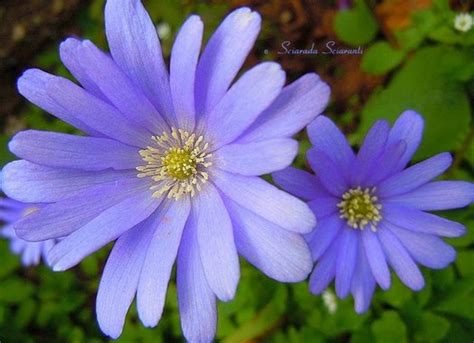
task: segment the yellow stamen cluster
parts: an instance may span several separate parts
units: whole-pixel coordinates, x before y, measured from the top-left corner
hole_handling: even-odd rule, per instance
[[[187,193],[194,197],[195,192],[201,190],[201,185],[207,182],[208,178],[208,174],[205,170],[213,164],[209,160],[213,155],[208,152],[209,144],[204,142],[204,137],[186,131],[181,129],[171,128],[171,134],[165,132],[160,136],[156,136],[152,137],[155,146],[150,146],[138,152],[147,165],[136,167],[139,172],[138,177],[151,177],[156,183],[150,188],[154,191],[153,196],[160,197],[166,193],[168,198],[173,198],[177,200]]]
[[[343,200],[337,205],[340,210],[340,218],[346,219],[348,225],[353,228],[363,230],[369,223],[372,231],[376,231],[378,222],[382,219],[381,214],[382,206],[377,202],[378,198],[374,194],[376,190],[375,187],[371,189],[369,188],[362,189],[361,187],[350,189],[350,190],[343,194],[342,198]]]

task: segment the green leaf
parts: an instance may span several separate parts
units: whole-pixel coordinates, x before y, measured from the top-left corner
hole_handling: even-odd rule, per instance
[[[377,320],[372,323],[372,332],[377,342],[392,343],[401,343],[407,341],[407,331],[405,325],[399,316],[397,312],[393,311],[387,311],[383,313],[381,318]]]
[[[363,56],[361,68],[366,72],[372,74],[380,75],[388,72],[393,69],[400,64],[405,56],[404,51],[395,49],[387,42],[383,41],[374,44],[367,50]]]
[[[429,342],[438,341],[445,337],[448,332],[450,325],[449,321],[442,317],[429,312],[424,312],[416,326],[415,338],[421,341]]]
[[[356,0],[354,3],[353,8],[346,10],[339,11],[335,18],[334,27],[337,35],[341,41],[354,46],[366,44],[373,40],[378,31],[378,25],[373,15],[364,0]]]
[[[467,250],[463,251],[459,251],[457,257],[456,261],[456,265],[458,268],[462,276],[474,276],[474,251],[472,250]]]
[[[452,79],[451,71],[456,68],[474,58],[473,53],[448,47],[432,47],[422,49],[415,54],[397,74],[390,83],[387,88],[373,95],[368,102],[362,112],[362,119],[358,139],[362,141],[363,135],[374,122],[379,119],[387,119],[393,121],[405,110],[414,109],[425,117],[425,127],[424,138],[416,158],[424,158],[440,152],[454,150],[461,145],[468,131],[471,114],[469,99],[462,84]]]
[[[406,286],[402,284],[396,275],[392,273],[392,285],[390,289],[386,292],[382,293],[382,299],[393,307],[398,308],[402,307],[402,305],[412,298],[413,294]]]
[[[20,303],[30,297],[34,290],[33,286],[26,280],[17,278],[13,278],[4,281],[0,283],[0,302],[11,304],[15,304]]]

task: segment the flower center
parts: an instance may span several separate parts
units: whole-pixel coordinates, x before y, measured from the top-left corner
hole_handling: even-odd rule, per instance
[[[363,230],[369,223],[372,231],[376,231],[378,222],[382,219],[380,211],[382,207],[378,202],[378,198],[374,195],[375,191],[375,187],[371,189],[369,188],[362,189],[361,187],[351,189],[342,195],[342,200],[338,205],[340,213],[340,218],[346,219],[348,225],[353,228]]]
[[[186,131],[181,129],[171,128],[171,134],[165,132],[160,136],[152,136],[154,146],[150,146],[138,152],[146,164],[135,168],[139,171],[138,178],[151,177],[155,183],[151,188],[154,192],[152,197],[161,197],[163,194],[168,193],[167,197],[177,200],[187,193],[194,197],[195,192],[201,190],[201,185],[207,182],[208,176],[206,169],[213,164],[209,160],[213,155],[208,152],[209,144],[204,142],[204,137]]]

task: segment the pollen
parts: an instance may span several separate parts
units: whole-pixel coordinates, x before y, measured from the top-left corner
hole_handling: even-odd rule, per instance
[[[378,202],[378,197],[375,196],[376,188],[365,188],[357,187],[350,190],[343,194],[342,200],[338,205],[340,214],[340,218],[345,219],[351,228],[363,230],[366,226],[370,225],[371,230],[375,232],[377,229],[377,224],[382,219],[381,212],[382,206]]]
[[[139,173],[136,175],[140,178],[150,177],[154,182],[150,189],[153,190],[153,197],[160,197],[166,194],[168,198],[179,199],[183,196],[188,194],[193,197],[209,179],[208,169],[212,164],[211,160],[212,155],[209,151],[209,144],[204,141],[204,137],[181,129],[172,128],[170,133],[165,132],[160,136],[152,136],[153,146],[149,146],[145,149],[138,151],[145,164],[136,168]]]

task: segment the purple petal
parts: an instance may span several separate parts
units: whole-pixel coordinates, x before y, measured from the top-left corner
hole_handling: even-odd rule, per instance
[[[155,228],[152,224],[152,218],[135,227],[122,235],[115,244],[105,266],[100,283],[97,296],[96,305],[97,320],[102,331],[106,334],[114,339],[118,338],[122,332],[126,315],[135,295],[143,264],[153,232]]]
[[[312,255],[313,260],[317,260],[326,252],[328,248],[332,243],[338,235],[342,228],[346,225],[340,220],[338,215],[333,215],[320,221],[312,233],[308,234],[309,238],[308,243],[310,247]]]
[[[207,183],[198,195],[193,199],[192,206],[196,221],[196,225],[202,264],[209,285],[218,298],[224,301],[230,301],[234,296],[240,276],[240,271],[237,250],[234,241],[231,221],[224,203],[215,187],[211,183]]]
[[[330,282],[334,279],[336,271],[336,266],[340,244],[340,236],[336,239],[335,239],[329,248],[317,263],[310,277],[309,286],[310,284],[310,291],[314,294],[318,295],[322,293],[328,286]]]
[[[85,225],[62,240],[49,252],[48,256],[54,271],[64,271],[76,265],[86,257],[122,235],[126,231],[148,218],[156,209],[160,205],[160,200],[152,197],[146,193],[139,193],[107,209]]]
[[[358,252],[356,265],[354,273],[351,287],[351,291],[353,295],[355,302],[355,308],[356,312],[360,314],[366,312],[370,305],[371,301],[375,288],[375,280],[372,274],[371,269],[367,260],[365,252],[362,246],[362,241],[360,241]]]
[[[391,284],[391,278],[385,255],[377,235],[373,232],[367,229],[364,229],[361,234],[361,242],[365,251],[365,254],[373,276],[379,285],[385,290],[389,289]]]
[[[355,157],[351,147],[343,134],[331,120],[324,116],[320,116],[307,126],[308,137],[315,148],[326,153],[344,170],[350,169]]]
[[[406,151],[407,147],[406,143],[404,141],[400,141],[387,147],[375,165],[376,167],[372,169],[371,173],[367,175],[365,180],[363,181],[364,185],[374,186],[378,185],[380,181],[384,180],[395,172],[395,168],[403,157]]]
[[[72,196],[76,193],[94,185],[112,183],[124,178],[134,177],[136,172],[108,170],[95,172],[91,172],[79,170],[47,167],[21,160],[12,162],[5,166],[3,170],[3,192],[10,197],[17,199],[24,202],[37,203],[57,202]]]
[[[18,80],[17,85],[19,93],[29,100],[29,101],[38,106],[47,112],[52,114],[58,118],[72,125],[78,129],[92,136],[100,136],[99,132],[83,122],[81,119],[71,114],[68,110],[64,108],[51,98],[46,86],[56,77],[37,69],[29,69],[23,73],[23,74]]]
[[[215,154],[218,162],[217,167],[223,170],[233,173],[249,176],[256,176],[270,173],[274,171],[280,170],[290,165],[296,156],[298,151],[298,142],[292,139],[275,139],[260,142],[244,144],[233,144],[227,145],[218,150]]]
[[[289,194],[278,189],[260,178],[242,176],[221,171],[215,170],[212,176],[212,180],[221,191],[228,197],[239,205],[245,208],[267,220],[287,230],[302,233],[308,233],[315,227],[316,221],[313,213],[305,203]]]
[[[234,11],[226,17],[212,36],[209,41],[202,55],[197,68],[196,77],[196,108],[198,115],[211,112],[227,91],[232,81],[238,73],[253,45],[260,30],[261,19],[258,13],[252,11],[248,8],[241,8]],[[237,50],[235,44],[238,41],[238,48]]]
[[[413,258],[417,262],[427,267],[435,269],[441,269],[446,267],[456,259],[456,251],[449,245],[443,242],[443,240],[435,236],[426,234],[413,232],[394,226],[390,226],[390,230],[394,233]]]
[[[349,186],[344,170],[325,152],[312,147],[307,153],[307,156],[309,163],[324,187],[328,190],[328,192],[337,197],[340,197],[344,192],[348,190]]]
[[[418,148],[421,142],[423,132],[424,122],[422,117],[414,111],[404,111],[398,118],[390,131],[388,139],[388,144],[393,144],[401,140],[405,141],[407,145],[407,148],[403,156],[400,160],[398,166],[395,167],[395,170],[403,170],[410,160]]]
[[[195,121],[195,100],[194,96],[195,74],[202,41],[203,29],[203,24],[201,20],[198,16],[193,15],[188,18],[179,31],[172,49],[170,65],[170,85],[176,118],[179,127],[186,130],[191,131],[194,129]]]
[[[145,164],[138,153],[138,149],[118,142],[110,139],[90,137],[78,136],[60,133],[31,130],[27,130],[16,134],[9,143],[9,147],[10,151],[19,157],[34,163],[54,167],[59,167],[95,171],[111,168],[118,170],[129,169],[135,169],[137,166]]]
[[[168,126],[151,102],[143,92],[117,65],[111,57],[96,47],[92,42],[85,39],[77,49],[77,53],[81,56],[80,61],[84,69],[110,103],[116,107],[127,119],[142,129],[147,129],[156,134],[168,129]],[[163,99],[167,96],[163,94]],[[148,63],[153,64],[153,62]]]
[[[182,329],[185,337],[189,342],[211,342],[214,338],[216,331],[217,319],[216,298],[207,282],[201,261],[195,222],[192,213],[183,234],[182,242],[179,249],[177,265],[177,281],[179,308]]]
[[[341,202],[341,199],[329,195],[325,197],[319,197],[308,202],[309,206],[318,219],[322,220],[322,219],[339,211],[337,204]]]
[[[235,239],[238,251],[245,258],[268,276],[280,282],[298,282],[306,279],[312,268],[311,254],[302,236],[282,229],[274,224],[260,217],[229,200],[225,202],[233,221]]]
[[[351,228],[345,227],[341,233],[340,242],[336,266],[336,270],[335,283],[336,293],[339,298],[345,298],[348,294],[350,290],[356,264],[358,247],[358,232]]]
[[[425,184],[440,175],[449,168],[452,162],[452,156],[448,153],[441,153],[431,158],[416,164],[396,174],[385,180],[377,186],[379,196],[383,198],[403,194],[413,190]]]
[[[388,261],[399,277],[401,281],[411,289],[416,291],[421,290],[424,286],[424,279],[419,269],[407,251],[395,235],[390,230],[390,224],[385,222],[381,222],[377,231],[377,235],[382,245]]]
[[[93,79],[89,76],[90,70],[88,66],[84,66],[81,62],[81,54],[78,52],[80,51],[82,42],[75,38],[68,38],[60,44],[60,56],[61,60],[66,67],[77,81],[90,93],[101,100],[108,101],[105,95],[101,91]]]
[[[108,209],[130,197],[134,198],[139,197],[149,197],[148,184],[142,180],[135,177],[134,178],[120,180],[112,184],[97,185],[78,192],[73,196],[65,200],[44,206],[40,211],[31,214],[15,224],[15,228],[18,236],[25,240],[34,241],[40,241],[52,238],[64,237],[79,229]]]
[[[357,185],[361,185],[368,175],[370,175],[373,169],[376,168],[375,164],[384,151],[388,137],[390,128],[388,122],[379,119],[371,128],[367,134],[355,160],[355,164],[351,173],[353,184]]]
[[[265,62],[254,67],[245,73],[230,89],[212,111],[203,118],[208,131],[211,136],[211,140],[215,149],[232,142],[248,128],[262,112],[266,108],[270,105],[280,92],[285,82],[285,73],[278,64],[271,62]]]
[[[149,142],[151,135],[146,129],[141,129],[135,125],[112,106],[106,102],[88,93],[88,92],[66,79],[48,74],[39,70],[31,69],[24,73],[18,82],[20,92],[24,95],[31,101],[62,120],[94,136],[106,136],[134,146],[146,146]]]
[[[311,73],[303,76],[291,84],[285,87],[280,94],[275,100],[257,119],[247,131],[239,140],[239,143],[248,142],[255,142],[272,138],[291,137],[300,131],[327,107],[330,95],[330,90],[327,84],[320,79],[318,75]]]
[[[153,104],[161,115],[168,119],[173,118],[173,110],[168,75],[156,29],[150,17],[139,0],[108,0],[105,7],[105,24],[108,43],[113,59],[122,70],[141,90]],[[186,55],[186,50],[181,52]]]
[[[16,212],[18,211],[6,210],[0,210],[0,221],[10,223],[12,223],[16,221],[21,218],[21,213]]]
[[[474,200],[474,184],[469,182],[459,181],[439,181],[426,184],[410,192],[389,198],[384,201],[387,203],[410,207],[421,210],[428,211],[455,209],[470,205]]]
[[[174,262],[175,262],[184,227],[190,212],[190,203],[189,199],[185,198],[179,201],[168,200],[161,206],[153,223],[154,232],[150,239],[150,244],[145,258],[143,264],[141,275],[139,281],[137,295],[137,308],[139,316],[144,325],[148,327],[155,327],[161,319],[166,296],[166,293]]]
[[[316,176],[310,173],[290,166],[282,170],[273,173],[272,176],[275,183],[281,188],[287,192],[298,197],[308,200],[323,196],[330,196],[328,192],[323,187]]]
[[[438,216],[411,208],[393,204],[383,204],[383,216],[385,220],[397,226],[416,232],[448,237],[458,237],[464,235],[466,232],[466,228],[461,224]]]

